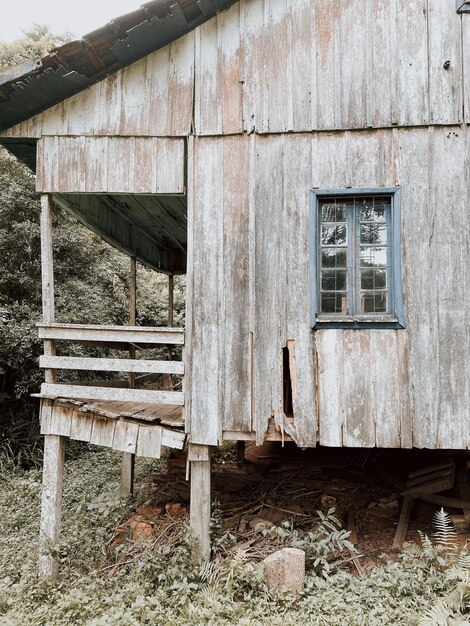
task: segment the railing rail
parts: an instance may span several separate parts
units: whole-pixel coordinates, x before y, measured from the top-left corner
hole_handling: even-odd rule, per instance
[[[168,328],[125,326],[107,326],[49,323],[38,324],[38,336],[45,341],[68,341],[89,344],[106,345],[112,348],[126,347],[130,344],[136,347],[156,347],[164,345],[184,345],[184,330],[180,328]],[[41,385],[41,398],[71,398],[79,400],[114,401],[160,404],[184,405],[183,392],[177,391],[109,387],[104,380],[101,386],[99,382],[87,383],[59,383],[54,381]],[[153,374],[167,374],[184,375],[184,363],[180,360],[161,360],[97,357],[82,357],[49,355],[41,355],[39,362],[40,367],[49,371],[64,370],[93,371]]]

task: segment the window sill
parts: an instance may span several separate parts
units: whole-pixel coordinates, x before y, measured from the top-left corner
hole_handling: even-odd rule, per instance
[[[354,317],[341,315],[331,316],[322,315],[317,317],[313,328],[316,330],[322,328],[355,329],[377,328],[388,329],[402,329],[404,326],[395,315],[359,315]]]

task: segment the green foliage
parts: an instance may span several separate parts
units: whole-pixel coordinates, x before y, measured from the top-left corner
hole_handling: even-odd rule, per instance
[[[416,624],[431,602],[452,591],[460,581],[454,570],[432,572],[426,559],[416,552],[405,552],[398,562],[388,561],[359,577],[341,567],[333,570],[326,579],[311,568],[307,574],[305,591],[298,597],[271,597],[264,583],[261,564],[254,561],[249,551],[239,551],[229,557],[217,556],[210,565],[197,568],[191,563],[189,534],[182,528],[183,540],[170,543],[163,538],[111,548],[110,543],[114,528],[127,518],[131,504],[118,498],[120,455],[111,451],[86,449],[82,454],[67,461],[65,474],[62,539],[60,548],[61,578],[57,584],[45,583],[37,579],[37,562],[41,477],[38,470],[0,469],[0,518],[3,524],[0,539],[0,626],[153,626],[159,624],[236,626],[296,626],[305,624],[323,626],[371,626]],[[138,499],[146,499],[149,486],[144,480],[160,463],[138,459],[137,470]],[[329,526],[338,527],[327,514],[328,523],[324,525],[325,532],[337,532]],[[303,546],[309,550],[310,539]]]
[[[319,523],[313,531],[301,533],[298,529],[290,529],[290,522],[285,522],[284,526],[271,528],[265,531],[266,535],[281,537],[283,545],[304,550],[306,557],[306,567],[327,578],[337,564],[334,559],[334,555],[345,550],[355,552],[355,547],[348,539],[350,532],[342,529],[340,521],[334,515],[335,509],[331,508],[326,514],[318,510]]]

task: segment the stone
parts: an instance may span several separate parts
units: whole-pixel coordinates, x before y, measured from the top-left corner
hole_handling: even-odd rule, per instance
[[[322,494],[320,498],[320,505],[322,509],[327,509],[331,508],[335,506],[337,502],[337,500],[335,497],[328,494]]]
[[[250,518],[249,524],[250,528],[251,528],[257,532],[262,532],[270,528],[274,525],[271,521],[264,519],[260,517],[255,517],[251,519]]]
[[[293,548],[285,548],[270,555],[263,560],[264,571],[268,588],[275,593],[288,593],[295,594],[299,593],[304,589],[305,573],[305,552],[299,549]]]

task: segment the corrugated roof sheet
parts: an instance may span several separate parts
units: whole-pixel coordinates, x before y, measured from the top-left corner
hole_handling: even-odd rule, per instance
[[[177,2],[165,0],[154,0],[143,5],[137,10],[114,19],[105,26],[91,32],[78,40],[64,44],[43,57],[34,59],[0,74],[0,131],[8,128],[35,115],[97,82],[109,74],[172,42],[232,4],[236,0],[181,0]]]

